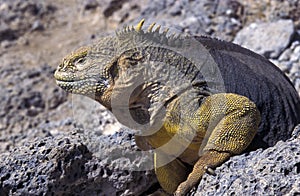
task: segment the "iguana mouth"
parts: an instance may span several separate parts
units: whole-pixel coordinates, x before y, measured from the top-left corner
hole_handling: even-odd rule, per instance
[[[102,94],[106,88],[107,89],[109,87],[108,80],[102,77],[97,76],[89,77],[64,77],[58,73],[56,71],[55,76],[55,77],[57,85],[68,92],[74,93],[76,94],[89,95]]]
[[[56,70],[54,74],[54,76],[57,81],[66,82],[74,82],[82,80],[85,80],[86,78],[86,76],[84,75],[79,76],[74,73],[70,72],[65,72],[57,70]]]

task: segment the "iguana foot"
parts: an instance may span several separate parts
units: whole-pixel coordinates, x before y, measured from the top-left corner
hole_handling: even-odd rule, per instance
[[[178,187],[175,193],[173,194],[176,196],[181,196],[185,195],[194,187],[199,183],[201,179],[204,174],[208,169],[209,168],[211,169],[216,167],[220,165],[226,161],[230,156],[230,153],[225,152],[211,151],[207,151],[201,157],[194,166],[193,170],[189,175],[186,181],[182,182]]]

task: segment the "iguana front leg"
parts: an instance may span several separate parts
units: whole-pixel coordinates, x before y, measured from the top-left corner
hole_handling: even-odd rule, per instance
[[[200,126],[206,126],[210,124],[216,125],[213,129],[203,150],[204,152],[197,162],[195,164],[193,170],[189,175],[187,179],[179,185],[174,195],[184,195],[191,189],[198,184],[201,178],[208,168],[214,168],[222,164],[232,155],[241,153],[250,144],[256,133],[260,122],[260,115],[254,103],[247,98],[236,94],[217,94],[211,96],[206,99],[199,109],[199,112],[201,120]],[[209,131],[209,125],[208,127],[204,127]]]

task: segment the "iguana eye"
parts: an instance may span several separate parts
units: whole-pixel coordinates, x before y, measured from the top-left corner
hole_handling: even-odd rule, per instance
[[[73,63],[75,67],[79,70],[83,70],[85,68],[85,64],[86,58],[82,57],[79,58],[74,60]]]
[[[77,58],[79,59],[75,60],[75,64],[81,64],[85,62],[85,58],[84,57],[80,57],[82,58]]]

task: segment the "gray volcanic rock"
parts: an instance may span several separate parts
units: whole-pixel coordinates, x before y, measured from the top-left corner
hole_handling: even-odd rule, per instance
[[[296,72],[295,72],[292,77],[292,80],[294,84],[297,91],[298,91],[299,97],[300,95],[300,70]]]
[[[143,156],[138,156],[137,149],[132,138],[132,132],[124,131],[114,135],[89,138],[85,135],[78,133],[67,136],[63,136],[40,138],[19,148],[15,148],[9,155],[2,155],[0,166],[0,195],[87,195],[137,195],[144,192],[157,182],[156,178],[152,170],[138,171],[139,165],[151,163],[153,157]],[[98,152],[97,156],[90,151],[86,144],[96,144]]]
[[[216,176],[205,174],[198,187],[196,195],[265,195],[263,194],[272,195],[295,195],[300,194],[300,134],[300,125],[297,126],[293,133],[293,137],[286,142],[280,141],[273,147],[264,150],[260,149],[257,150],[248,154],[244,154],[230,158],[230,159],[215,170]]]
[[[51,20],[51,15],[55,13],[56,8],[49,3],[41,1],[35,0],[30,1],[26,0],[16,0],[12,1],[8,0],[1,0],[0,3],[0,42],[4,40],[9,40],[9,41],[17,39],[20,36],[24,34],[29,31],[43,30],[45,26],[47,26]]]
[[[279,21],[271,22],[257,23],[253,23],[239,31],[234,41],[236,43],[251,50],[268,58],[277,58],[291,42],[291,39],[294,33],[294,26],[292,20],[277,20]],[[277,39],[270,39],[271,36]]]
[[[52,77],[54,70],[46,64],[35,68],[24,68],[24,63],[16,60],[13,62],[1,61],[8,64],[5,66],[0,66],[0,76],[1,80],[0,87],[1,91],[0,96],[0,129],[1,133],[0,137],[0,141],[6,144],[0,144],[0,152],[13,148],[16,144],[20,145],[22,144],[21,140],[24,139],[24,132],[28,137],[32,133],[32,139],[37,136],[50,136],[49,130],[41,129],[37,132],[39,124],[47,123],[47,119],[51,111],[56,108],[67,100],[67,93],[57,87],[46,82]],[[46,88],[48,92],[44,92]]]
[[[9,155],[4,155],[0,164],[0,195],[21,195],[34,193],[44,195],[53,194],[94,195],[137,195],[151,189],[157,182],[153,170],[147,171],[137,171],[137,167],[142,164],[152,163],[152,158],[147,156],[138,156],[132,132],[124,130],[113,135],[96,137],[92,133],[88,134],[74,133],[68,136],[49,137],[37,140],[22,147],[14,149]],[[216,176],[205,174],[198,187],[197,191],[192,193],[196,195],[224,195],[237,194],[242,195],[270,193],[275,195],[299,193],[300,154],[298,150],[300,146],[300,126],[294,130],[293,138],[286,142],[279,142],[273,147],[264,150],[260,150],[233,157],[216,169]]]
[[[298,92],[300,97],[300,42],[299,38],[295,38],[295,41],[291,43],[291,46],[286,49],[280,56],[278,59],[279,60],[273,60],[276,65],[287,74],[295,86],[295,87]]]
[[[227,40],[232,40],[235,34],[241,27],[241,18],[240,14],[238,10],[241,9],[242,4],[237,1],[226,0],[220,1],[198,0],[188,1],[184,0],[180,1],[170,0],[155,0],[150,2],[148,6],[142,11],[141,16],[146,19],[148,18],[167,27],[175,27],[180,32],[195,34],[202,34],[214,36]]]

